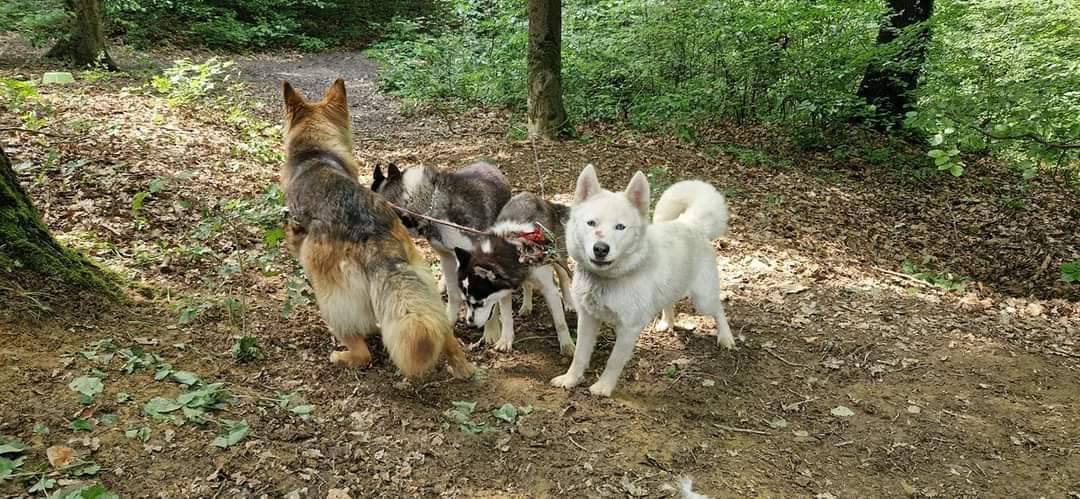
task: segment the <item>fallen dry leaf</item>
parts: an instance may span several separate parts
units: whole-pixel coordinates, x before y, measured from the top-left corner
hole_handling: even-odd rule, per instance
[[[63,468],[74,462],[77,457],[75,451],[71,447],[63,446],[52,446],[45,451],[50,465],[57,469]]]

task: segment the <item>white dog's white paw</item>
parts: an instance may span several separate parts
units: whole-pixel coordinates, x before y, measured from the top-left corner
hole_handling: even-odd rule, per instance
[[[735,340],[731,333],[729,329],[725,327],[726,328],[719,328],[717,331],[717,344],[727,349],[733,349],[735,346]]]
[[[569,373],[553,378],[549,383],[553,386],[568,389],[572,389],[581,383],[583,379],[580,377],[575,377]]]
[[[601,380],[590,386],[589,390],[592,395],[604,397],[610,397],[615,388],[616,382],[606,383],[605,381]]]
[[[505,338],[501,338],[494,344],[494,350],[502,352],[511,352],[513,340]]]
[[[576,308],[571,298],[564,298],[563,302],[564,308],[565,311],[570,312],[576,312]]]
[[[527,302],[523,302],[518,311],[519,316],[527,316],[531,314],[533,310],[533,305],[531,301]]]
[[[572,342],[565,343],[560,343],[560,352],[563,356],[572,358],[574,356],[575,348],[575,344]]]

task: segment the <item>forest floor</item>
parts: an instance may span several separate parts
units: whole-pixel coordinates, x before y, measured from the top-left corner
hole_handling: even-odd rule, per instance
[[[818,151],[799,151],[770,129],[729,124],[703,134],[693,143],[600,126],[579,126],[579,137],[554,145],[518,140],[511,115],[498,112],[431,113],[409,110],[378,91],[375,67],[357,53],[248,58],[236,63],[241,83],[221,97],[170,106],[169,96],[145,87],[152,68],[115,75],[77,71],[75,85],[38,87],[48,135],[0,131],[3,146],[54,234],[131,282],[126,304],[32,290],[32,283],[0,283],[0,436],[26,443],[26,450],[0,449],[0,458],[25,458],[6,481],[0,469],[0,495],[20,496],[44,477],[62,485],[98,481],[125,497],[335,497],[344,488],[355,497],[664,497],[678,476],[693,477],[695,490],[713,497],[1076,497],[1080,492],[1080,290],[1057,281],[1059,264],[1080,257],[1078,193],[1052,177],[1029,180],[991,161],[972,159],[964,177],[928,176],[913,168],[902,150],[868,137]],[[380,350],[370,370],[343,370],[327,362],[334,343],[304,291],[295,262],[277,243],[280,79],[287,79],[308,96],[317,96],[337,74],[347,78],[358,158],[366,170],[387,162],[455,167],[476,156],[493,157],[518,189],[565,200],[582,165],[593,162],[607,188],[621,188],[636,169],[648,170],[656,186],[683,178],[704,178],[728,192],[732,215],[730,235],[716,246],[731,327],[747,341],[734,351],[717,349],[711,328],[682,303],[679,320],[698,327],[674,333],[645,331],[612,399],[548,386],[566,367],[543,303],[520,322],[514,353],[499,353],[479,346],[468,355],[483,370],[473,381],[452,380],[444,371],[406,385]],[[0,50],[0,78],[38,79],[49,68],[28,51]],[[46,462],[47,447],[74,449],[79,463],[56,471]],[[241,336],[255,337],[257,357],[243,363],[232,350]],[[611,349],[609,334],[597,346],[590,377]],[[26,127],[11,113],[0,116],[0,127]],[[458,325],[458,336],[472,344],[480,332]]]

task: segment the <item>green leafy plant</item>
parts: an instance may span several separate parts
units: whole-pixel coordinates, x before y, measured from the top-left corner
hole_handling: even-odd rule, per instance
[[[929,267],[930,259],[924,259],[922,264],[917,264],[913,262],[906,260],[901,264],[901,269],[903,273],[942,289],[952,291],[962,291],[966,288],[964,282],[966,279],[949,272],[942,272],[934,270]]]
[[[533,409],[531,406],[519,407],[509,403],[507,403],[492,411],[492,415],[497,419],[512,424],[516,424],[520,418],[520,417],[531,413]]]
[[[221,434],[213,440],[213,444],[218,447],[223,448],[228,448],[240,442],[248,435],[250,428],[246,420],[241,420],[237,421],[231,420],[221,420]]]
[[[238,338],[232,349],[232,354],[235,359],[240,362],[251,362],[257,360],[261,354],[261,350],[258,344],[258,338],[250,336],[243,336]]]
[[[1080,260],[1073,260],[1073,261],[1065,263],[1060,266],[1061,276],[1060,280],[1067,283],[1080,283]]]
[[[164,70],[162,74],[151,79],[150,85],[153,90],[164,96],[169,104],[173,106],[185,105],[207,96],[229,78],[226,71],[234,65],[233,61],[223,60],[213,57],[202,63],[194,63],[188,59],[177,59],[172,66]]]
[[[67,492],[62,491],[52,497],[60,499],[120,499],[120,496],[110,491],[100,484],[81,486]]]
[[[103,391],[104,386],[100,378],[89,376],[82,376],[72,381],[69,385],[70,389],[81,394],[80,401],[83,405],[89,405],[97,395]]]
[[[476,402],[460,401],[454,401],[451,408],[446,410],[443,414],[444,419],[453,424],[456,424],[459,430],[466,433],[481,433],[487,430],[485,422],[474,421],[471,417],[475,411],[476,407]]]

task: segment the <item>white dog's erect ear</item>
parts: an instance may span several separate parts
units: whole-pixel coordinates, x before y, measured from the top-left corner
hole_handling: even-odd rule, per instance
[[[579,204],[583,202],[600,191],[601,187],[594,168],[592,164],[588,164],[581,172],[577,181],[574,204]]]
[[[633,206],[639,210],[643,216],[647,217],[650,203],[650,186],[646,177],[641,171],[637,171],[629,183],[625,191],[625,194]]]

